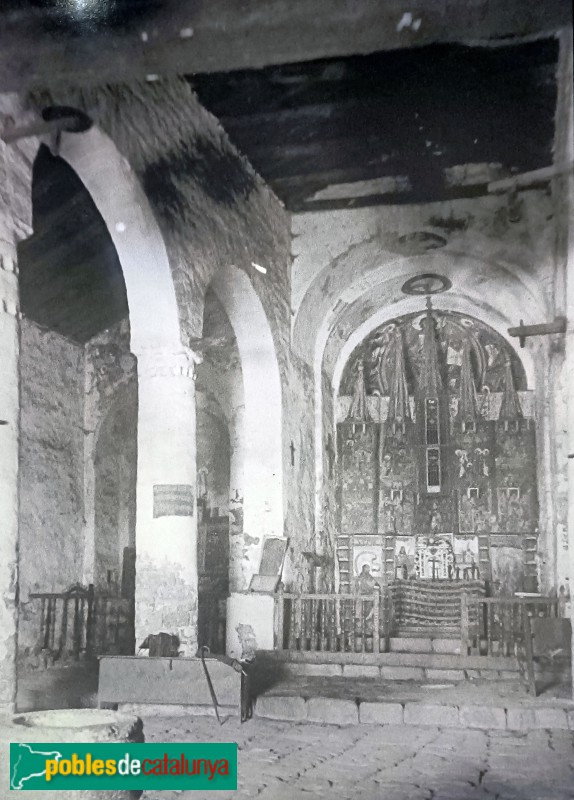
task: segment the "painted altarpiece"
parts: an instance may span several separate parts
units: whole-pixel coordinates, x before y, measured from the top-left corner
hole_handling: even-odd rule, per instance
[[[362,547],[369,548],[382,582],[413,579],[487,582],[492,593],[536,590],[537,519],[535,421],[522,410],[527,391],[525,371],[513,348],[495,331],[472,317],[427,308],[426,312],[408,315],[382,325],[355,349],[342,375],[341,390],[347,417],[338,422],[338,480],[339,522],[338,551],[341,591],[350,590],[357,575],[357,555]],[[386,414],[376,419],[371,398],[379,397]]]

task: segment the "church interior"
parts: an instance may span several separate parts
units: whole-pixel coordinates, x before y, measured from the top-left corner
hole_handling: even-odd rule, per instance
[[[98,666],[111,702],[143,702],[137,676],[157,659],[202,665],[201,653],[288,674],[426,681],[509,674],[536,684],[536,643],[551,631],[562,678],[572,698],[570,617],[574,543],[574,363],[572,27],[569,3],[454,1],[439,13],[430,3],[345,4],[321,0],[324,27],[301,2],[290,13],[254,0],[250,15],[220,0],[211,5],[111,2],[80,13],[72,3],[22,2],[3,2],[0,17],[8,44],[0,63],[0,252],[2,384],[0,388],[0,499],[4,524],[0,540],[0,705],[11,712],[94,704]],[[73,673],[88,689],[69,700]]]

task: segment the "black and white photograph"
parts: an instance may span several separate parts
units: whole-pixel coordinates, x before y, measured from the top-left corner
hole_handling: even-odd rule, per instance
[[[243,800],[567,800],[574,797],[574,698],[572,632],[574,577],[574,223],[573,22],[569,0],[34,0],[0,0],[0,800],[24,791],[31,800]]]

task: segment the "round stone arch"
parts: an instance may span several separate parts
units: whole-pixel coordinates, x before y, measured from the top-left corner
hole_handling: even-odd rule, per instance
[[[82,134],[62,134],[59,154],[74,170],[90,194],[107,227],[117,252],[125,281],[130,323],[130,350],[137,358],[138,408],[137,453],[135,631],[137,645],[151,634],[168,631],[179,639],[182,653],[194,654],[197,643],[197,517],[195,511],[196,474],[195,455],[195,388],[193,379],[198,358],[182,341],[176,294],[165,242],[147,197],[132,167],[111,138],[96,126]],[[155,601],[158,586],[162,586],[163,596],[161,605]]]
[[[528,324],[546,313],[545,303],[539,286],[530,278],[524,278],[515,265],[487,265],[490,272],[499,266],[503,288],[496,295],[485,299],[484,284],[479,275],[473,273],[473,267],[483,263],[483,259],[471,254],[442,252],[430,256],[398,259],[394,256],[386,263],[370,269],[368,274],[355,282],[341,274],[340,279],[347,282],[344,292],[345,304],[334,312],[325,314],[317,326],[314,344],[315,410],[316,517],[319,529],[323,527],[324,515],[324,489],[325,402],[324,391],[326,384],[330,385],[332,399],[336,396],[344,365],[353,348],[373,330],[388,319],[421,309],[424,305],[423,298],[403,295],[400,288],[407,279],[423,272],[437,272],[453,279],[453,288],[444,294],[434,296],[433,303],[437,309],[457,311],[475,317],[493,328],[515,347],[516,343],[509,339],[507,328],[518,321],[510,316],[518,307]],[[529,388],[536,387],[537,365],[529,352],[525,349],[520,356],[526,372]],[[547,438],[539,434],[541,448],[548,449]],[[364,319],[361,323],[353,318],[357,311],[362,311]],[[541,470],[540,481],[547,483],[547,479]],[[541,486],[541,493],[549,491]],[[461,272],[465,279],[461,282]]]
[[[218,272],[210,285],[225,311],[234,331],[240,356],[243,394],[231,414],[230,436],[232,443],[231,466],[231,509],[230,588],[233,593],[247,590],[252,575],[257,572],[264,535],[283,535],[282,399],[279,367],[271,329],[261,301],[245,272],[233,266],[228,266]]]
[[[181,348],[180,324],[175,291],[167,252],[163,237],[148,200],[135,174],[126,158],[120,153],[112,139],[96,126],[81,134],[62,134],[59,154],[74,170],[83,183],[107,226],[118,255],[125,281],[130,321],[131,350],[137,355],[151,348],[165,347],[174,350]]]

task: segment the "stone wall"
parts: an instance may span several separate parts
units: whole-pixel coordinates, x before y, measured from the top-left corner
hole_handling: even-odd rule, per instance
[[[42,329],[23,318],[21,332],[21,363],[20,524],[20,598],[25,603],[30,592],[62,591],[82,578],[83,560],[83,420],[84,398],[84,357],[83,348],[56,334]]]
[[[21,352],[20,365],[21,387],[19,590],[20,596],[19,655],[24,658],[34,644],[39,630],[38,603],[29,599],[30,592],[62,592],[75,583],[82,581],[84,554],[83,503],[83,424],[84,402],[84,355],[83,348],[54,333],[44,330],[24,318],[21,327]]]
[[[129,350],[129,324],[125,321],[95,337],[86,344],[85,395],[84,428],[85,432],[85,477],[84,494],[85,516],[85,542],[84,578],[86,583],[94,583],[96,590],[116,594],[121,590],[124,548],[135,548],[137,448],[137,377],[135,360]]]
[[[196,393],[196,431],[198,486],[198,499],[203,501],[205,508],[210,510],[213,516],[226,516],[229,512],[229,497],[230,451],[229,434],[226,421],[214,397],[197,388]]]

